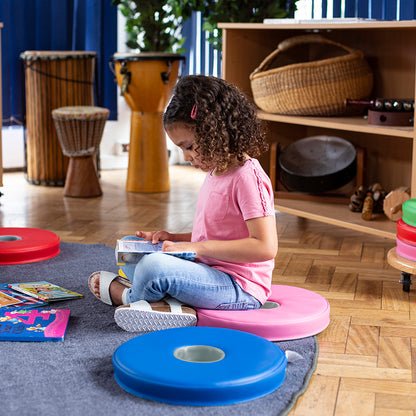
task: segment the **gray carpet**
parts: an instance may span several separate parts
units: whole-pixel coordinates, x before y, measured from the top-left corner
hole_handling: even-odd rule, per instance
[[[277,343],[284,350],[289,349],[302,355],[304,359],[289,363],[285,381],[279,389],[264,397],[248,402],[226,406],[202,407],[176,406],[145,400],[127,393],[115,382],[113,374],[112,355],[117,347],[137,335],[123,331],[113,321],[113,308],[98,301],[88,290],[87,277],[96,270],[117,271],[114,258],[113,248],[101,244],[89,245],[70,243],[61,243],[61,252],[57,257],[37,263],[7,266],[0,265],[0,283],[45,280],[84,294],[82,299],[53,303],[54,308],[71,309],[71,317],[64,342],[0,342],[0,398],[2,415],[15,414],[31,416],[38,414],[45,416],[54,415],[68,416],[143,415],[207,416],[284,415],[288,413],[300,394],[306,389],[311,375],[315,368],[318,351],[318,344],[315,337]]]

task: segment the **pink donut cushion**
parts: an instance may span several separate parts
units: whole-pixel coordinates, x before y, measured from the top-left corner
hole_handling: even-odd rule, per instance
[[[330,307],[328,301],[322,296],[314,292],[301,288],[283,285],[272,285],[272,292],[266,304],[259,309],[249,310],[221,310],[197,309],[198,321],[198,326],[220,327],[244,331],[263,337],[271,341],[278,341],[298,339],[314,335],[324,330],[329,324]]]
[[[397,243],[396,249],[396,253],[400,256],[409,260],[416,261],[416,246],[408,244],[397,237],[396,240],[396,245]]]

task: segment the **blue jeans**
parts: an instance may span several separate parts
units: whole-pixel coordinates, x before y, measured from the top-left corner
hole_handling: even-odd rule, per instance
[[[162,299],[168,295],[190,306],[207,309],[233,309],[237,310],[258,308],[262,305],[257,299],[244,291],[231,276],[226,273],[202,263],[186,260],[159,252],[144,255],[137,264],[127,264],[120,268],[132,284],[127,295],[128,302],[132,303],[139,300],[146,300],[150,302],[154,302]],[[139,239],[134,236],[128,236],[123,239]]]

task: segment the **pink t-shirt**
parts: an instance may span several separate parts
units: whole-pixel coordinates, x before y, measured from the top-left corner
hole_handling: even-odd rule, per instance
[[[247,238],[249,234],[245,221],[250,219],[275,215],[274,204],[274,194],[270,180],[259,163],[257,159],[248,159],[244,164],[223,175],[212,177],[211,172],[207,174],[199,193],[192,235],[192,241],[219,240],[231,240]],[[262,262],[252,263],[237,263],[218,260],[202,256],[199,261],[232,275],[242,289],[256,298],[263,304],[271,294],[271,279],[274,266],[274,259]]]

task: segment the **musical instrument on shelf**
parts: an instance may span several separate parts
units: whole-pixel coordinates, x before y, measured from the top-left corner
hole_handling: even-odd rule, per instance
[[[358,106],[367,108],[379,111],[414,111],[414,100],[410,99],[390,99],[379,98],[375,99],[361,100],[346,99],[345,104],[347,106]]]
[[[384,200],[383,206],[383,210],[385,214],[389,219],[393,221],[399,221],[402,217],[402,204],[410,198],[410,188],[406,186],[402,186],[391,191],[387,194]]]
[[[339,188],[347,184],[356,176],[357,170],[357,152],[353,144],[339,137],[322,135],[320,136],[312,136],[295,141],[290,144],[279,154],[278,163],[280,170],[280,179],[287,189],[294,191],[310,193],[321,193]]]
[[[414,109],[415,107],[414,100],[410,99],[400,99],[378,98],[377,99],[361,100],[345,99],[345,105],[348,106],[360,107],[368,110],[368,123],[374,125],[403,126],[413,126],[414,120]]]
[[[94,105],[94,88],[93,88],[96,54],[95,52],[76,51],[26,51],[19,56],[24,65],[26,88],[26,178],[30,183],[38,185],[60,186],[64,185],[69,161],[67,157],[63,155],[51,115],[53,109],[65,106]]]

